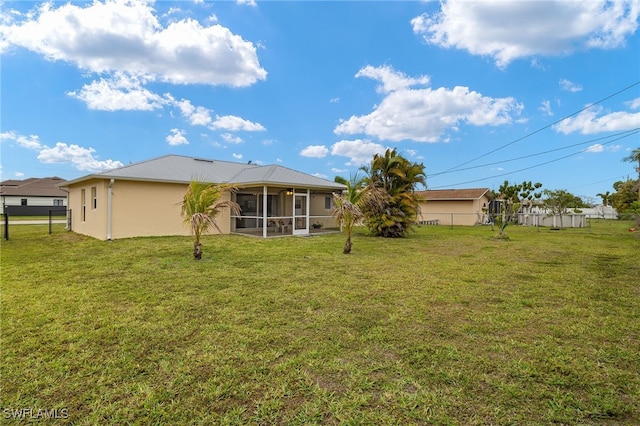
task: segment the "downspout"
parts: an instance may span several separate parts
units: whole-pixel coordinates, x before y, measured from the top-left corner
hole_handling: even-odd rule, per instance
[[[107,199],[107,240],[111,241],[112,237],[112,188],[116,180],[112,178],[108,186]]]

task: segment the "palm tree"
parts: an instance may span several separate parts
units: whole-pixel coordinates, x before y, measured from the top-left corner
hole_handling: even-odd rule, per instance
[[[621,161],[634,163],[637,162],[639,166],[636,166],[636,170],[638,173],[638,185],[637,183],[638,191],[638,198],[640,201],[640,147],[635,149],[634,149],[629,156],[626,157]]]
[[[368,228],[376,235],[387,237],[402,237],[409,231],[416,221],[419,209],[418,198],[414,191],[418,184],[426,185],[424,164],[413,163],[397,153],[395,149],[387,149],[384,155],[375,155],[369,167],[363,168],[369,175],[369,187],[378,189],[386,194],[386,198],[381,196],[377,196],[374,203],[368,203],[365,207]]]
[[[636,161],[639,165],[635,168],[638,172],[640,178],[640,147],[635,149],[634,149],[629,156],[626,157],[622,160],[625,162],[630,162],[635,163]]]
[[[334,206],[331,213],[340,224],[347,237],[343,251],[344,254],[350,254],[352,245],[351,240],[353,226],[357,224],[364,216],[361,207],[365,197],[367,190],[364,179],[359,179],[357,174],[349,180],[337,177],[335,180],[346,185],[346,189],[341,193],[333,193],[334,202]]]
[[[609,204],[611,200],[611,193],[612,192],[608,191],[604,193],[600,193],[596,194],[598,196],[602,198],[602,202],[605,207],[607,207]]]
[[[195,237],[193,255],[196,260],[202,259],[202,252],[200,240],[201,235],[213,229],[222,232],[216,221],[216,215],[224,208],[229,208],[233,214],[240,214],[240,207],[236,202],[229,200],[220,201],[220,199],[224,192],[233,192],[235,187],[228,185],[220,185],[208,183],[192,179],[181,203],[179,203],[185,226],[189,226]]]

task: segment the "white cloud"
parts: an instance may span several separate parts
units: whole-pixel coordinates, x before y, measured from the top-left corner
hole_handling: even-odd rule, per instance
[[[338,97],[334,97],[336,98],[332,98],[328,101],[331,103],[338,103],[340,102],[340,98]]]
[[[95,81],[83,86],[79,92],[71,91],[66,94],[85,102],[89,109],[110,111],[127,110],[143,110],[148,111],[161,108],[167,103],[167,100],[156,94],[149,91],[142,86],[144,79],[138,78],[119,72],[112,77]]]
[[[240,144],[244,142],[242,138],[233,135],[229,133],[224,133],[220,135],[225,142],[235,144]]]
[[[566,79],[561,79],[559,82],[561,89],[567,91],[574,92],[578,92],[583,90],[583,87],[579,84],[570,81]]]
[[[624,111],[613,112],[597,116],[602,112],[602,108],[598,107],[594,107],[585,110],[574,116],[568,118],[553,126],[554,130],[566,134],[577,132],[584,134],[593,134],[605,132],[620,131],[631,130],[640,127],[640,112],[636,113],[632,113]]]
[[[241,5],[245,5],[253,7],[257,7],[257,2],[256,4],[255,0],[236,0],[236,3]]]
[[[538,110],[543,112],[544,114],[548,116],[552,116],[553,115],[553,111],[551,110],[550,101],[548,100],[544,100],[541,105],[538,109]]]
[[[195,125],[208,126],[212,122],[211,115],[211,111],[205,108],[200,106],[193,106],[189,100],[182,99],[181,101],[174,101],[174,105],[178,107],[183,115],[188,121],[191,125]]]
[[[587,152],[596,153],[603,152],[604,150],[604,146],[600,144],[595,144],[590,146],[584,151]]]
[[[41,144],[39,140],[39,136],[33,135],[26,136],[18,134],[14,131],[9,131],[0,133],[0,140],[4,141],[5,140],[15,141],[19,146],[32,150],[40,150],[47,147]]]
[[[221,129],[231,131],[262,131],[266,130],[261,124],[249,121],[236,116],[230,115],[224,116],[216,116],[216,120],[211,123],[210,128],[215,130],[216,129]]]
[[[349,157],[349,162],[345,165],[352,166],[357,166],[369,164],[375,154],[383,154],[386,149],[384,146],[367,140],[355,139],[357,140],[342,140],[332,145],[331,150],[332,155]]]
[[[95,149],[91,148],[85,148],[74,144],[68,145],[62,142],[57,142],[53,148],[45,148],[41,150],[37,158],[44,163],[72,163],[78,170],[85,171],[96,172],[124,166],[120,161],[108,160],[100,161],[94,158]]]
[[[62,142],[58,142],[53,148],[40,143],[38,136],[34,135],[27,136],[21,135],[13,131],[0,133],[0,140],[11,140],[17,142],[19,146],[27,149],[39,151],[37,159],[44,163],[69,163],[74,165],[78,170],[95,172],[124,166],[120,161],[108,160],[99,161],[94,157],[95,149],[91,148],[85,148],[74,144],[68,145]]]
[[[188,120],[191,125],[196,125],[205,126],[212,130],[243,131],[262,131],[266,130],[262,125],[233,115],[221,116],[216,115],[214,120],[212,117],[212,111],[204,107],[192,105],[190,101],[185,99],[177,101],[170,96],[167,96],[171,103],[179,108],[183,116]]]
[[[304,148],[300,153],[301,156],[313,158],[322,158],[326,156],[330,151],[323,145],[312,145]]]
[[[266,78],[267,72],[260,66],[253,43],[246,41],[226,28],[219,25],[203,26],[192,18],[169,23],[165,28],[160,23],[151,2],[128,0],[99,0],[83,6],[66,3],[55,9],[53,2],[44,4],[30,14],[15,16],[11,21],[0,23],[0,38],[3,42],[0,47],[5,50],[12,46],[21,47],[40,54],[50,60],[71,63],[83,70],[98,73],[108,73],[120,71],[176,84],[190,84],[227,85],[235,87],[244,87]]]
[[[428,85],[430,80],[428,76],[422,76],[415,78],[407,77],[404,73],[396,71],[391,67],[389,66],[374,67],[369,64],[358,72],[354,77],[367,77],[380,82],[381,83],[376,90],[380,93],[388,93],[417,85]]]
[[[631,109],[640,109],[640,97],[638,98],[636,98],[626,103],[629,107]]]
[[[240,160],[244,157],[243,156],[242,154],[233,153],[232,156],[237,159]]]
[[[186,139],[184,130],[180,130],[176,128],[174,128],[170,130],[171,134],[166,137],[166,141],[171,145],[173,146],[189,144],[189,141]]]
[[[378,80],[382,83],[377,90],[384,92],[385,96],[369,115],[353,116],[346,120],[342,120],[334,130],[335,134],[363,134],[383,140],[395,141],[410,140],[422,142],[438,142],[447,130],[457,130],[461,123],[477,126],[510,124],[513,120],[512,114],[519,114],[523,107],[512,98],[493,98],[485,96],[466,87],[458,86],[452,89],[442,88],[435,89],[427,88],[412,89],[411,84],[426,84],[429,78],[423,77],[412,79],[383,66],[377,70],[371,67],[366,67],[355,76],[367,76]]]
[[[15,172],[14,175],[16,178],[21,178],[25,176],[26,175],[22,172]]]
[[[446,48],[455,48],[465,50],[474,55],[488,56],[494,59],[497,66],[502,67],[519,58],[541,55],[557,55],[569,53],[578,49],[598,48],[607,49],[623,45],[626,37],[632,35],[637,29],[640,3],[634,0],[544,1],[490,1],[472,2],[461,0],[444,0],[441,5],[441,11],[432,15],[425,13],[411,20],[414,33],[422,36],[427,43]]]

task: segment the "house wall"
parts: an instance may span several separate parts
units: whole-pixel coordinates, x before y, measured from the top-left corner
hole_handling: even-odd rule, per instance
[[[190,235],[190,229],[183,224],[183,218],[180,213],[180,204],[187,189],[187,184],[120,180],[116,179],[112,187],[111,222],[111,239],[115,239],[145,236]],[[109,179],[93,179],[69,187],[69,207],[72,211],[72,230],[79,233],[103,240],[108,239],[108,203]],[[325,209],[325,193],[317,193],[310,196],[310,216],[330,216],[330,210]],[[223,234],[230,233],[232,224],[229,209],[224,209],[215,217]],[[320,218],[311,217],[309,226],[320,221],[326,227],[336,227],[335,221],[332,217]],[[282,196],[282,201],[287,215],[291,215],[293,196]],[[83,218],[82,190],[86,192]],[[96,195],[95,208],[93,208],[93,187]],[[222,200],[230,200],[230,194],[224,194]],[[271,193],[278,194],[272,189]],[[213,234],[219,233],[214,230]]]
[[[333,206],[333,200],[332,193],[328,193],[319,192],[317,193],[312,193],[310,201],[310,228],[315,224],[320,224],[324,228],[336,228],[338,225],[331,213],[331,209],[325,209],[325,197],[331,197],[331,206]]]
[[[106,239],[106,187],[108,181],[93,179],[74,186],[69,188],[68,199],[68,209],[71,210],[71,229],[75,232],[101,239]],[[92,203],[92,188],[96,188],[96,208],[94,209]],[[86,191],[85,192],[84,206],[82,199],[82,190]]]
[[[59,208],[63,206],[67,206],[67,201],[66,197],[51,197],[41,196],[37,197],[33,196],[2,196],[2,202],[0,206],[0,213],[4,214],[4,206],[22,206],[22,199],[27,199],[27,206],[47,206]],[[54,206],[54,200],[62,200],[62,206]]]
[[[137,236],[153,236],[190,235],[190,228],[183,223],[180,204],[188,188],[187,184],[130,181],[116,181],[113,187],[112,239],[125,238]],[[229,209],[223,209],[216,217],[216,221],[222,232],[227,235],[230,231],[230,214]],[[222,196],[220,201],[227,201],[231,196],[227,193]],[[217,230],[212,230],[210,234],[219,234]]]
[[[184,225],[179,205],[187,189],[187,184],[116,180],[112,186],[111,225],[111,238],[115,239],[146,236],[190,235],[190,229]],[[109,180],[91,180],[69,188],[69,206],[72,210],[72,230],[102,240],[108,239],[108,190]],[[223,233],[230,233],[230,219],[228,209],[224,209],[217,217],[217,222]],[[86,201],[85,216],[83,221],[81,194],[84,188]],[[92,199],[91,195],[93,186],[96,188],[96,208],[92,209]],[[224,194],[223,200],[229,199],[229,194]],[[218,233],[215,229],[212,233]]]
[[[482,210],[483,206],[488,203],[488,197],[484,196],[474,200],[432,200],[420,203],[420,213],[418,217],[419,222],[433,221],[437,220],[440,225],[449,225],[472,226],[484,223],[486,222],[486,215]]]
[[[126,238],[140,236],[189,235],[189,230],[182,223],[179,203],[182,199],[187,189],[187,184],[178,184],[116,180],[112,188],[112,216],[111,223],[112,239]]]

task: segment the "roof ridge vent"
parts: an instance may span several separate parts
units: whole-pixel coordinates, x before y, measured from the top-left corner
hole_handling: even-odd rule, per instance
[[[209,159],[193,157],[194,160],[197,161],[212,163],[214,162],[213,160]]]

